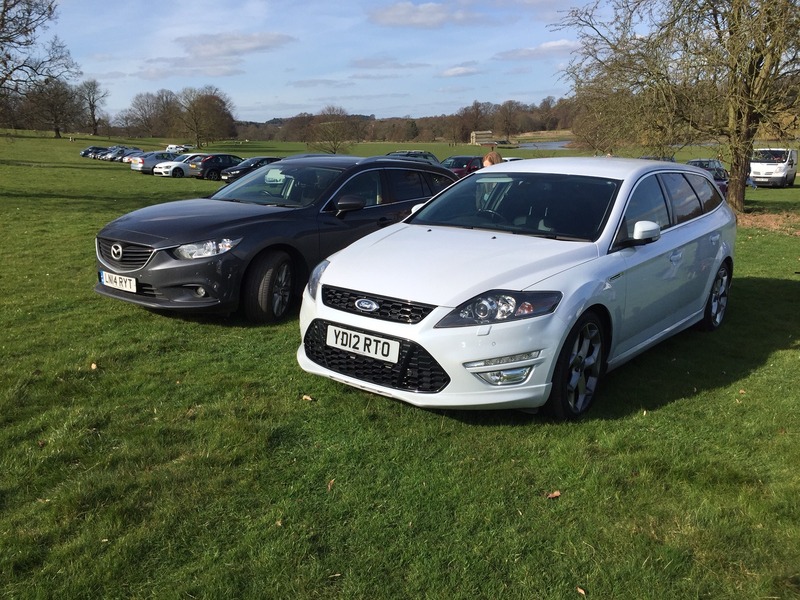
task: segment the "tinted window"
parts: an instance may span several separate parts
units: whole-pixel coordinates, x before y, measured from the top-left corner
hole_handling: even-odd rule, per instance
[[[386,169],[391,190],[391,196],[397,201],[411,200],[411,199],[427,197],[429,195],[420,172],[401,169]]]
[[[703,206],[704,212],[709,212],[721,204],[723,200],[717,189],[706,179],[699,175],[691,174],[687,174],[687,177],[694,190],[699,198]]]
[[[649,176],[640,182],[635,189],[626,208],[622,224],[617,241],[620,241],[633,238],[634,229],[636,221],[649,221],[657,223],[662,230],[668,227],[670,223],[665,199],[660,185],[655,176]]]
[[[700,201],[692,188],[684,176],[678,173],[671,173],[660,175],[665,185],[673,211],[674,217],[676,223],[682,223],[692,219],[702,214],[702,207]]]
[[[447,176],[437,173],[425,173],[425,176],[431,191],[431,194],[434,195],[444,189],[454,181]]]
[[[363,199],[366,207],[372,206],[383,203],[384,199],[381,191],[380,172],[376,170],[364,172],[358,174],[352,178],[344,185],[336,196],[336,199],[348,196],[354,196]]]

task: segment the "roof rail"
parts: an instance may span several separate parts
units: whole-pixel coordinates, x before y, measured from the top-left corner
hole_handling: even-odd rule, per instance
[[[401,156],[376,155],[367,157],[360,161],[361,163],[382,161],[391,162],[413,162],[431,165],[432,163],[428,160],[419,157]]]

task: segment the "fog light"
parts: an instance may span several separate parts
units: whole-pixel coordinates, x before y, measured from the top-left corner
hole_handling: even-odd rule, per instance
[[[207,294],[207,293],[204,287],[200,286],[198,286],[195,291],[196,295],[201,298],[204,298]]]
[[[524,382],[527,378],[533,368],[529,366],[502,370],[478,373],[473,373],[479,378],[492,385],[501,386],[518,384]]]
[[[474,375],[490,385],[501,386],[520,384],[526,381],[533,369],[533,365],[541,355],[539,350],[464,363],[464,367]]]
[[[464,363],[464,367],[468,369],[473,369],[482,367],[503,365],[531,360],[539,357],[540,351],[537,350],[518,354]]]

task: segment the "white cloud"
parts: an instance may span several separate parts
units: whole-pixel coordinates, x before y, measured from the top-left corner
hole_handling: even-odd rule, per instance
[[[230,32],[231,33],[209,34],[177,37],[175,41],[185,48],[188,55],[196,59],[204,58],[237,57],[243,54],[250,54],[274,50],[296,40],[291,36],[285,34],[268,32],[245,34]]]
[[[568,55],[579,47],[579,43],[575,41],[563,39],[555,41],[546,42],[534,47],[513,49],[495,54],[493,58],[499,60],[525,60],[549,58]]]
[[[406,1],[371,11],[369,17],[371,21],[380,25],[392,27],[408,27],[430,29],[439,28],[449,24],[458,24],[478,22],[480,18],[479,14],[460,9],[455,10],[448,4],[436,3],[432,2],[417,4]]]

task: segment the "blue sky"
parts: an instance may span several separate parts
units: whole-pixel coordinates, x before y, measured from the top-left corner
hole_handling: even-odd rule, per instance
[[[236,3],[225,0],[112,1],[60,0],[57,19],[45,34],[60,36],[83,71],[83,79],[97,79],[109,93],[104,110],[113,116],[128,107],[135,94],[213,85],[231,98],[237,120],[263,121],[305,112],[316,114],[328,106],[343,107],[348,113],[392,117],[419,117],[451,114],[475,101],[501,103],[509,99],[536,105],[547,96],[564,97],[571,93],[560,74],[577,44],[570,32],[549,30],[569,5],[549,0],[444,0],[428,2],[387,0],[247,0]]]

